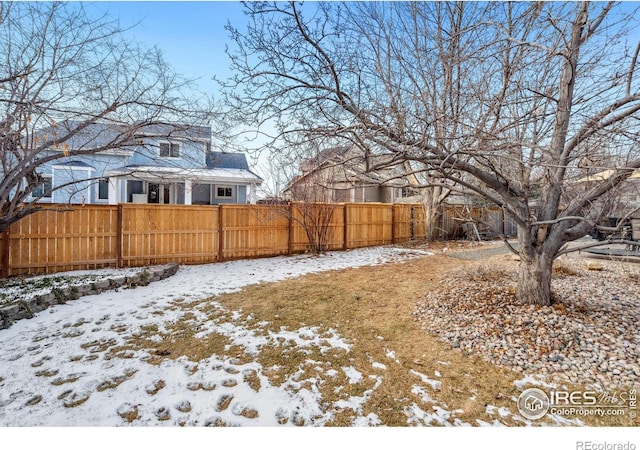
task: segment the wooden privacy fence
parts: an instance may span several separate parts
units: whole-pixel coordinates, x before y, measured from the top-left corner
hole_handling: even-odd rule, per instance
[[[466,223],[474,223],[479,231],[484,231],[484,236],[490,238],[497,237],[499,233],[508,236],[514,236],[518,233],[515,221],[506,215],[502,208],[494,206],[488,207],[475,207],[453,206],[448,205],[444,208],[438,228],[438,237],[443,240],[460,238],[465,237],[463,226]]]
[[[307,251],[310,245],[303,225],[305,210],[300,204],[282,205],[222,205],[214,206],[123,204],[74,206],[67,211],[43,211],[30,215],[12,226],[0,236],[1,276],[43,273],[111,267],[131,267],[172,262],[191,264],[292,254]],[[364,203],[360,204],[333,204],[327,228],[327,249],[346,249],[402,242],[425,237],[424,211],[421,205]],[[58,205],[60,210],[68,205]]]

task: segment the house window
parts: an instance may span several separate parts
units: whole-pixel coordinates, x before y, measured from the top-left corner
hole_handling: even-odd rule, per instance
[[[161,142],[160,145],[160,157],[180,157],[180,147],[178,143]]]
[[[43,176],[43,182],[37,185],[34,189],[32,193],[32,197],[37,198],[52,198],[52,176]]]
[[[401,197],[410,197],[416,195],[417,195],[417,190],[411,187],[404,187],[402,188],[401,189]]]
[[[216,189],[216,198],[233,198],[233,188],[228,186],[218,186]]]
[[[350,189],[335,189],[333,192],[333,201],[337,203],[348,202],[350,201],[350,197],[351,191]]]
[[[108,200],[109,196],[108,197],[109,189],[109,182],[107,178],[103,178],[98,181],[98,199],[101,200]]]

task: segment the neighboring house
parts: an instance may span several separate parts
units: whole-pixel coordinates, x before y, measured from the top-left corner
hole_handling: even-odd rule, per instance
[[[45,181],[33,192],[32,197],[40,202],[102,204],[135,203],[189,204],[255,203],[257,188],[263,180],[249,169],[245,154],[211,151],[211,127],[162,125],[142,127],[127,141],[131,143],[115,149],[86,154],[63,157],[41,166],[39,172]],[[110,142],[122,142],[122,131],[116,124],[93,124],[57,148],[47,152],[62,152],[66,154],[72,150],[87,150],[93,148],[102,148]],[[56,129],[48,129],[41,133],[56,133]]]
[[[288,184],[283,193],[286,199],[296,201],[327,202],[376,202],[391,203],[400,201],[415,194],[403,174],[402,165],[395,165],[376,170],[367,170],[366,161],[354,147],[336,147],[320,151],[315,157],[304,160],[300,165],[301,174],[293,178]]]
[[[632,173],[630,177],[618,186],[615,191],[616,201],[611,212],[611,217],[623,217],[631,212],[633,217],[640,217],[640,212],[633,212],[640,208],[640,168]],[[602,182],[612,176],[616,171],[609,169],[597,173],[580,178],[577,182],[582,185],[584,190],[590,187],[594,184]]]

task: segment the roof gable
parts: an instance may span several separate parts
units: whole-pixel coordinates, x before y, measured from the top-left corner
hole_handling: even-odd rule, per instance
[[[224,168],[225,169],[238,169],[250,171],[249,165],[248,165],[245,154],[241,153],[213,152],[213,151],[206,154],[206,167],[212,169]]]

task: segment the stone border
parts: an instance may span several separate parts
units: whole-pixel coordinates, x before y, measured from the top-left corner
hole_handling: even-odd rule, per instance
[[[35,314],[55,305],[64,304],[70,300],[75,300],[88,295],[94,295],[123,287],[132,288],[139,286],[145,286],[153,282],[167,278],[177,273],[179,266],[176,262],[164,266],[144,269],[136,275],[110,278],[81,285],[62,288],[54,288],[48,293],[35,296],[25,300],[20,300],[13,304],[0,308],[0,329],[7,329],[17,320],[32,318]]]

